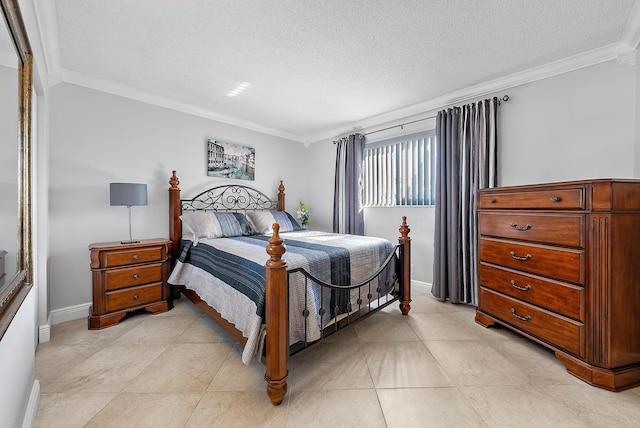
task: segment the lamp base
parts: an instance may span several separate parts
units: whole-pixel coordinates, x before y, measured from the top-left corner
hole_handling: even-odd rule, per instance
[[[140,240],[124,240],[119,242],[121,242],[121,244],[129,244],[140,243]]]

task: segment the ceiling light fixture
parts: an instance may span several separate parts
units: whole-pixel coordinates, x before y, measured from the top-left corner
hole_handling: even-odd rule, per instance
[[[230,92],[226,95],[229,97],[235,97],[249,87],[251,84],[247,82],[243,82]]]

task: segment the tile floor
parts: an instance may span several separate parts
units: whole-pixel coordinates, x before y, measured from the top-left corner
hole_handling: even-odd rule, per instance
[[[438,302],[427,293],[415,290],[410,315],[405,317],[393,306],[292,357],[290,364],[289,391],[281,406],[273,407],[265,394],[264,368],[258,362],[248,366],[241,364],[240,348],[184,297],[168,313],[131,315],[119,325],[98,331],[87,331],[86,319],[62,323],[53,327],[51,342],[40,345],[36,353],[36,377],[42,385],[36,427],[62,427],[328,427],[640,427],[640,387],[616,394],[592,387],[568,374],[551,352],[500,327],[486,329],[474,323],[474,308]]]

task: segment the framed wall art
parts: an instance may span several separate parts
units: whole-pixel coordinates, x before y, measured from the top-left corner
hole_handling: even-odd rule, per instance
[[[211,139],[207,139],[207,175],[212,177],[247,180],[255,180],[255,148]]]

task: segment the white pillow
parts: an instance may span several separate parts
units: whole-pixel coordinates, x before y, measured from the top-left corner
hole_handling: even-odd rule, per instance
[[[218,238],[223,236],[221,227],[219,222],[213,213],[204,211],[187,211],[180,216],[183,225],[190,231],[194,245],[198,244],[199,240],[207,238]],[[183,237],[184,235],[184,227],[183,229]]]

